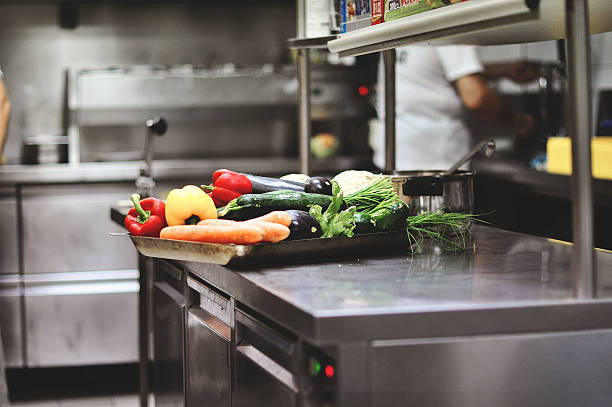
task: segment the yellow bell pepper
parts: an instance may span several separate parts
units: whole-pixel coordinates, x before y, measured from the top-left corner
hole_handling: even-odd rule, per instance
[[[167,224],[171,226],[175,225],[194,224],[203,219],[217,219],[217,213],[215,205],[211,197],[206,194],[202,189],[194,185],[188,185],[182,188],[171,190],[166,199],[166,204],[165,213]]]

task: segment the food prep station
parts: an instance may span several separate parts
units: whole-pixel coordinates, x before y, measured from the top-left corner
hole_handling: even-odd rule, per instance
[[[500,162],[475,162],[476,171],[573,199],[577,244],[512,232],[477,223],[471,227],[471,243],[467,251],[447,254],[429,240],[417,248],[401,233],[346,238],[316,239],[233,247],[172,242],[126,236],[123,224],[129,196],[144,170],[139,158],[142,139],[125,135],[144,131],[144,119],[166,112],[156,107],[111,110],[115,101],[110,97],[101,108],[81,97],[65,107],[73,112],[66,124],[70,144],[65,163],[41,166],[17,165],[0,168],[0,216],[5,234],[18,237],[0,244],[0,307],[12,310],[0,319],[9,368],[23,368],[139,362],[140,406],[147,407],[152,393],[157,406],[268,406],[339,407],[419,405],[426,406],[604,406],[612,400],[609,382],[612,361],[612,253],[593,248],[591,184],[596,202],[607,202],[609,181],[584,182],[589,162],[582,142],[575,155],[576,174],[571,178],[541,173]],[[273,176],[295,172],[329,174],[370,165],[362,146],[332,160],[312,160],[309,141],[313,120],[332,120],[336,114],[352,119],[365,100],[354,100],[344,109],[312,92],[313,81],[321,81],[321,73],[311,76],[311,50],[339,46],[341,56],[381,50],[385,60],[386,111],[394,111],[394,47],[420,41],[476,41],[490,33],[493,43],[521,24],[537,22],[532,1],[496,0],[514,6],[499,15],[482,14],[485,24],[470,20],[456,27],[446,21],[435,31],[352,44],[351,35],[307,38],[302,14],[307,0],[298,0],[297,38],[288,41],[297,54],[297,90],[288,85],[287,73],[269,78],[282,97],[270,106],[244,106],[244,100],[230,101],[218,118],[215,111],[225,100],[214,100],[195,121],[227,120],[240,111],[244,120],[255,120],[274,110],[274,123],[257,129],[254,138],[264,139],[269,128],[276,135],[285,133],[297,115],[299,161],[286,155],[294,153],[286,133],[273,156],[249,157],[247,145],[236,157],[190,158],[187,148],[155,160],[150,175],[156,180],[153,196],[185,183],[202,184],[217,167]],[[84,219],[93,211],[103,214],[85,230],[74,223],[55,246],[44,248],[61,213]],[[175,122],[191,122],[206,97],[172,111]],[[394,115],[387,115],[387,172],[394,171]],[[581,59],[575,48],[584,24],[569,21],[577,14],[568,12],[568,38],[573,39],[570,61]],[[93,93],[107,87],[94,81],[108,78],[109,69],[78,72],[93,82]],[[584,111],[572,111],[577,134],[585,135]],[[572,65],[576,83],[584,85],[585,66]],[[351,79],[351,84],[334,91],[334,101],[359,82]],[[105,142],[101,135],[118,126],[126,127]],[[340,79],[333,75],[327,83],[315,85],[319,90]],[[136,78],[136,88],[149,86],[147,81]],[[108,254],[87,259],[87,253],[96,251]],[[503,41],[524,40],[520,35],[510,35]],[[112,325],[117,333],[109,340],[107,329]],[[553,1],[541,0],[548,11]],[[585,95],[574,88],[576,100]],[[480,203],[470,201],[468,212]],[[60,338],[40,347],[50,337]]]
[[[523,405],[556,406],[599,406],[612,396],[605,384],[611,362],[612,322],[609,317],[612,307],[612,253],[597,251],[599,277],[596,300],[575,299],[571,264],[572,247],[566,243],[475,225],[473,229],[474,249],[455,254],[442,253],[434,246],[424,247],[419,255],[406,248],[358,248],[339,254],[298,259],[275,258],[283,248],[271,249],[266,259],[256,258],[227,266],[210,263],[228,261],[222,254],[213,253],[203,262],[164,259],[173,255],[154,246],[139,249],[153,257],[146,260],[152,287],[147,297],[153,299],[147,320],[152,321],[151,378],[156,405],[315,406],[365,406],[417,404],[425,406],[454,405],[458,406]],[[309,241],[293,241],[298,245]]]

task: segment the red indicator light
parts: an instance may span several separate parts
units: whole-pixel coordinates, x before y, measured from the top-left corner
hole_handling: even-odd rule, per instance
[[[334,368],[333,366],[329,365],[328,364],[325,368],[325,375],[329,378],[333,378],[335,373]]]
[[[359,86],[358,90],[358,94],[361,96],[367,96],[369,94],[369,90],[367,86],[365,86],[361,85],[363,86]]]

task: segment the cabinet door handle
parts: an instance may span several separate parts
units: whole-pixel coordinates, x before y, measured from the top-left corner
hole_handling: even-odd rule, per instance
[[[297,383],[292,373],[253,346],[249,345],[243,345],[236,348],[238,352],[262,369],[268,373],[276,380],[284,385],[288,388],[297,393],[299,391]]]

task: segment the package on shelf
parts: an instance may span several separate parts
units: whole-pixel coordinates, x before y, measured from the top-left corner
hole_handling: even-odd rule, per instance
[[[375,25],[384,22],[384,0],[371,0],[371,25]]]
[[[337,31],[332,0],[309,0],[304,2],[306,22],[305,23],[306,37],[311,38],[328,36],[331,32]]]
[[[340,18],[340,32],[348,32],[370,26],[372,17],[371,10],[371,0],[339,0],[337,3],[337,7]]]
[[[383,17],[384,21],[389,21],[408,16],[427,11],[467,0],[384,0],[384,8]]]

